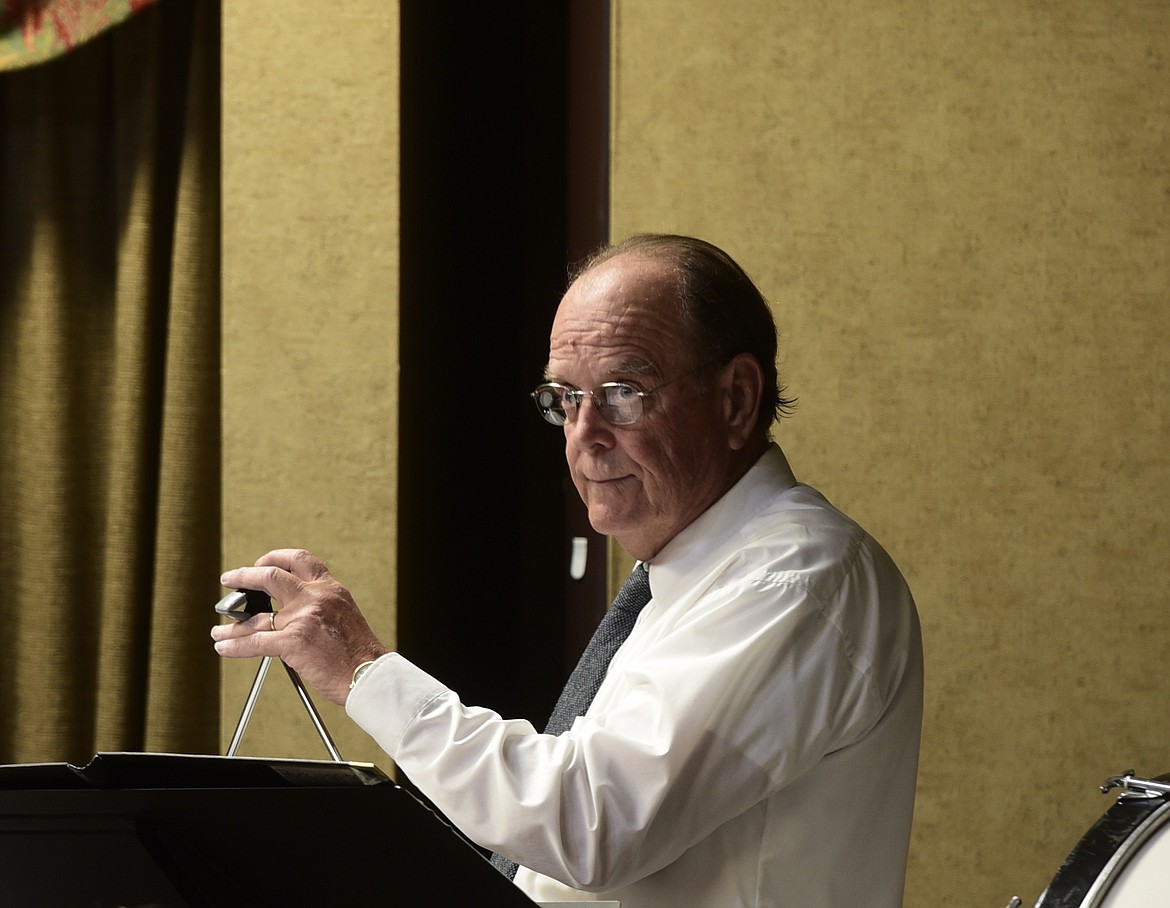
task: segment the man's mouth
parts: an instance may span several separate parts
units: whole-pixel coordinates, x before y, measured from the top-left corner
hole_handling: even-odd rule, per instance
[[[590,483],[595,484],[609,484],[632,478],[631,474],[624,474],[617,476],[593,476],[585,475],[585,480]]]

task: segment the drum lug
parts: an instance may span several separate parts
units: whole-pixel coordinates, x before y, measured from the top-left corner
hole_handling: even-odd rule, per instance
[[[1130,770],[1123,774],[1111,776],[1101,784],[1100,789],[1101,793],[1107,793],[1115,788],[1122,788],[1118,800],[1131,800],[1165,798],[1170,792],[1170,784],[1163,782],[1134,778],[1134,770]]]

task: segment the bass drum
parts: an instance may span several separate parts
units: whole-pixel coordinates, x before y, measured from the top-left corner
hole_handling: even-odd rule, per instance
[[[1110,778],[1101,786],[1103,793],[1115,788],[1123,789],[1117,800],[1089,830],[1064,862],[1034,908],[1170,908],[1170,775],[1151,780],[1136,779],[1128,774]]]

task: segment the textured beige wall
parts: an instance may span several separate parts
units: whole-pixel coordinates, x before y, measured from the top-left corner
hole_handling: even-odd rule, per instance
[[[698,233],[730,249],[773,299],[785,334],[783,370],[801,408],[778,432],[799,474],[861,520],[885,543],[909,575],[924,621],[928,676],[924,743],[907,906],[1003,906],[1014,893],[1031,905],[1081,834],[1113,802],[1094,790],[1104,776],[1133,767],[1149,775],[1170,771],[1170,631],[1165,618],[1170,575],[1170,377],[1165,353],[1170,333],[1170,4],[992,0],[979,4],[927,4],[914,0],[618,0],[615,7],[613,233],[664,230]]]
[[[320,3],[256,0],[223,4],[224,333],[224,565],[248,564],[272,547],[301,546],[315,550],[353,591],[385,641],[393,642],[394,598],[397,375],[397,291],[398,3],[366,0],[325,8]],[[283,672],[271,672],[240,752],[249,755],[328,758]],[[316,698],[344,757],[387,764],[387,759],[338,709]],[[226,664],[222,722],[226,744],[238,718],[256,663]]]

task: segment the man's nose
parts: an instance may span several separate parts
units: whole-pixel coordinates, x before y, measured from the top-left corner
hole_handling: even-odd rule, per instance
[[[574,418],[565,424],[565,431],[568,442],[582,449],[598,446],[611,446],[614,438],[612,427],[601,415],[592,397],[586,397],[580,401]]]

